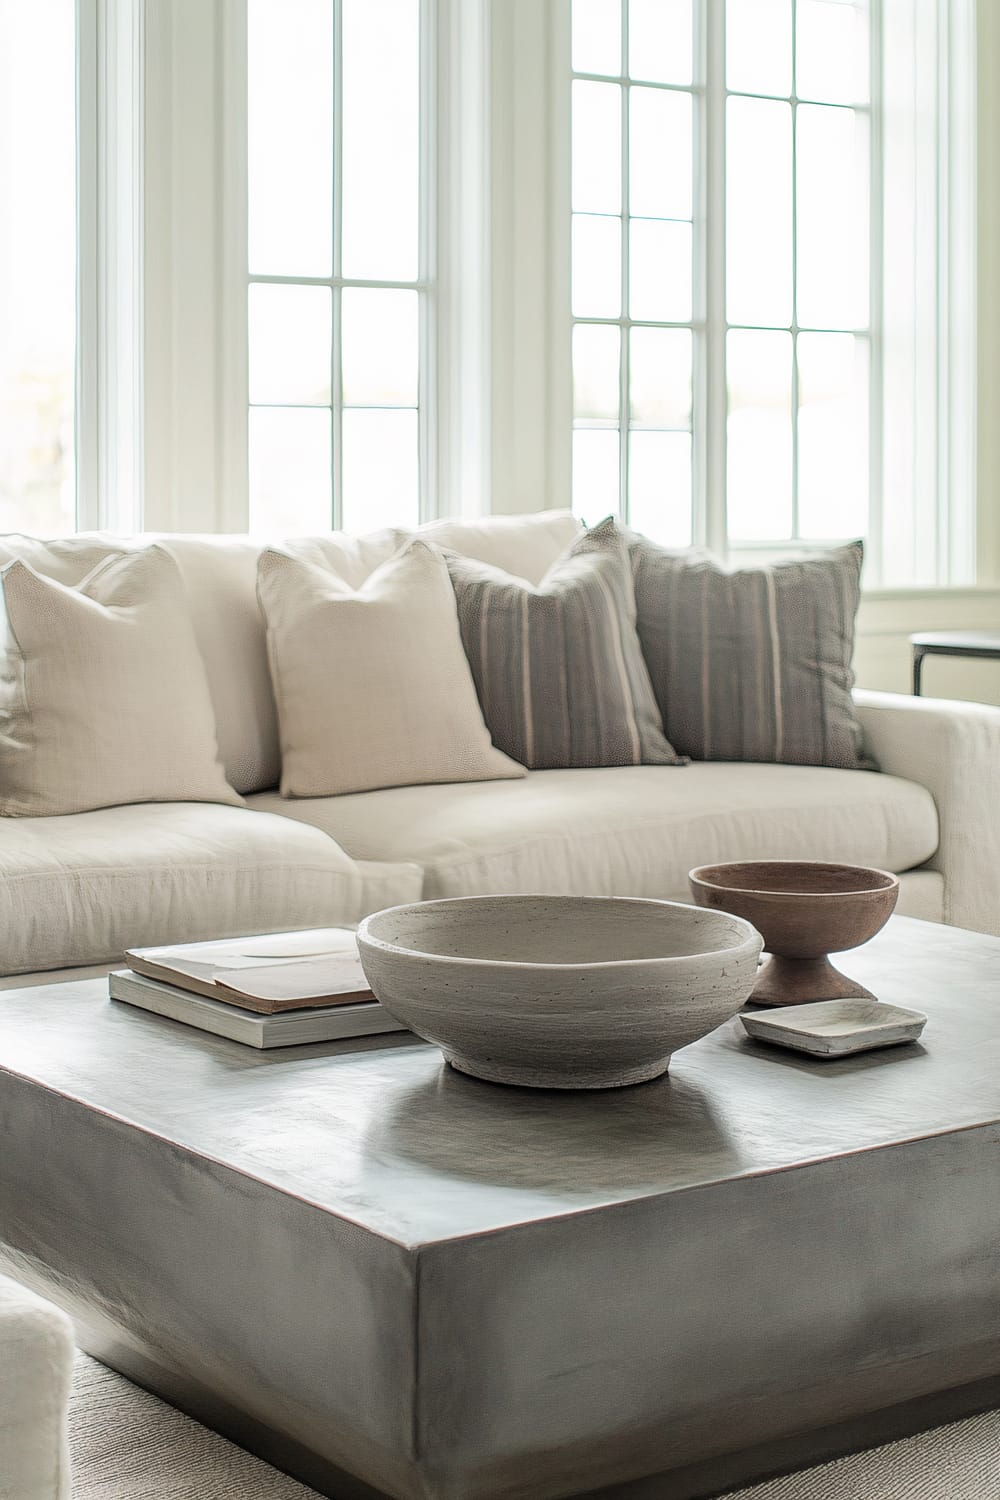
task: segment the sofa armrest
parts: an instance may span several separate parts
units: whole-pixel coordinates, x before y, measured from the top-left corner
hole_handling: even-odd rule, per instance
[[[928,866],[944,876],[944,920],[952,925],[1000,935],[1000,708],[963,701],[931,699],[859,690],[854,695],[867,746],[884,772],[922,784],[933,796],[939,816],[939,846]]]
[[[59,1309],[6,1277],[0,1277],[0,1495],[45,1500],[69,1500],[70,1490],[67,1419],[74,1352],[72,1323]]]

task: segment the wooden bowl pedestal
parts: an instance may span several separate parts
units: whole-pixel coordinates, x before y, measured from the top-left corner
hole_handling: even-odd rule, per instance
[[[702,866],[690,872],[690,887],[696,903],[744,917],[761,933],[768,958],[760,972],[749,1000],[752,1004],[777,1007],[848,998],[878,999],[868,989],[845,976],[830,961],[828,955],[853,949],[870,940],[885,925],[897,902],[899,885],[896,875],[876,869],[830,863],[793,861],[759,861]]]
[[[833,999],[854,998],[878,999],[870,990],[841,973],[826,956],[815,958],[795,958],[772,954],[765,961],[748,1003],[765,1006],[785,1006]]]

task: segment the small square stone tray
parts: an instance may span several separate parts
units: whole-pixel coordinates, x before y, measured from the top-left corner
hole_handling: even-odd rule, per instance
[[[842,999],[774,1009],[765,1014],[743,1013],[740,1018],[747,1033],[753,1038],[825,1058],[836,1058],[861,1051],[913,1041],[921,1036],[927,1017],[919,1012],[867,999]]]

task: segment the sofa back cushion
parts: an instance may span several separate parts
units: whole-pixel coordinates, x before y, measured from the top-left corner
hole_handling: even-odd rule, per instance
[[[195,629],[204,658],[217,719],[220,752],[230,782],[241,794],[267,790],[279,783],[281,761],[276,710],[268,663],[265,630],[256,594],[257,564],[264,543],[247,535],[165,535],[162,540],[176,558],[188,588]],[[488,517],[476,522],[432,522],[416,533],[431,539],[447,535],[449,547],[486,561],[503,557],[520,576],[542,575],[581,527],[567,510],[517,517]],[[337,574],[351,589],[359,589],[375,569],[391,557],[411,533],[393,528],[356,536],[341,531],[294,539],[295,553]],[[105,549],[113,539],[103,538]]]
[[[570,510],[550,510],[527,515],[493,516],[472,520],[444,520],[427,523],[419,528],[418,535],[440,547],[487,564],[536,585],[583,528],[579,520]]]
[[[200,801],[239,803],[219,764],[213,706],[178,567],[164,548],[154,546],[103,559],[75,588],[43,576],[22,560],[9,561],[0,572],[2,651],[0,686],[0,814],[7,816],[57,816],[128,803]]]

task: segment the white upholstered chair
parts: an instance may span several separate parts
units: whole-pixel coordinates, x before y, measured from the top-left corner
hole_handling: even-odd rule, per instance
[[[0,1276],[0,1500],[69,1500],[70,1488],[67,1417],[74,1352],[73,1330],[69,1319],[56,1307],[9,1279]]]

